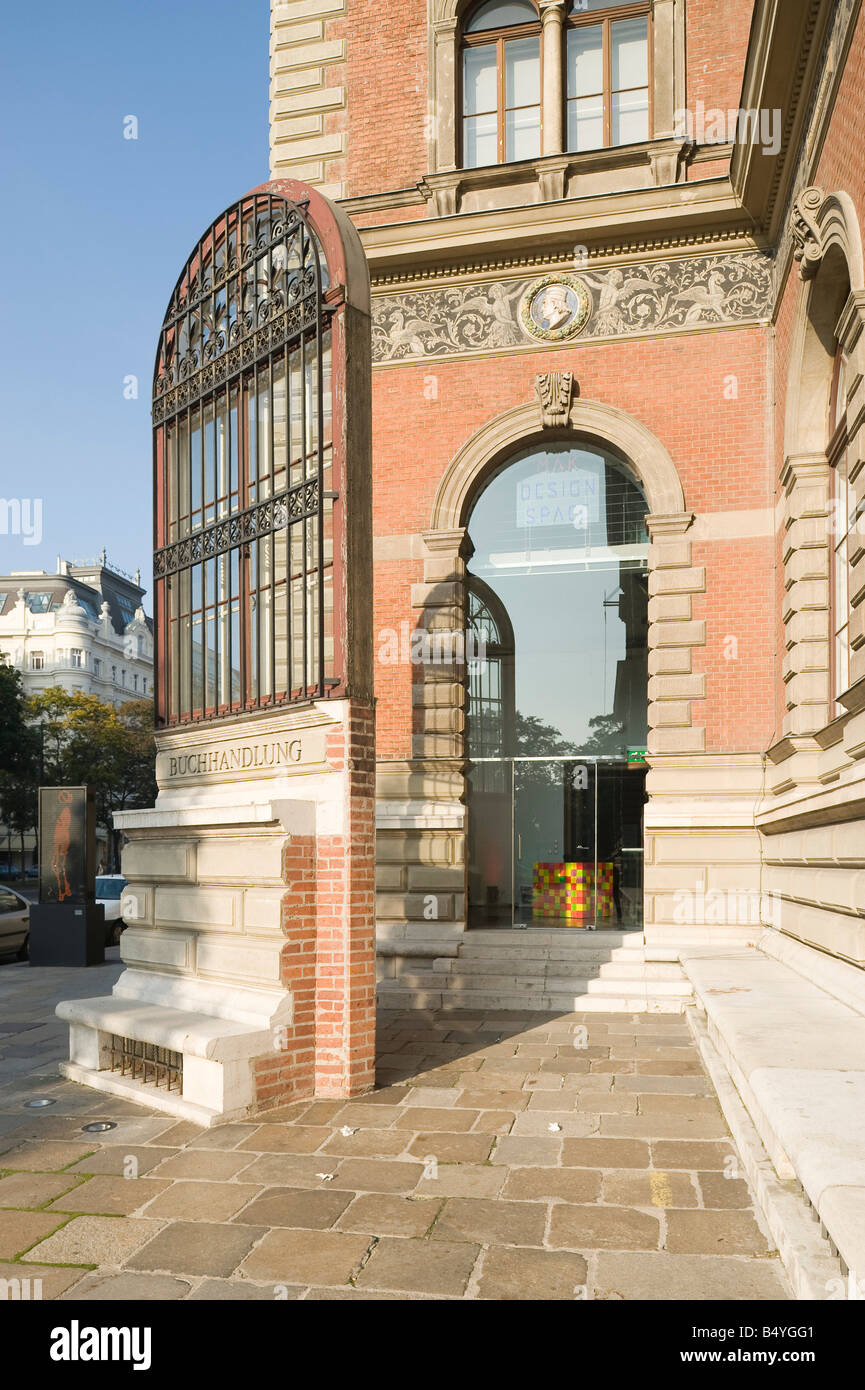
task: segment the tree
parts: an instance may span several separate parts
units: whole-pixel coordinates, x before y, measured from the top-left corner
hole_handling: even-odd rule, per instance
[[[122,836],[113,829],[113,811],[152,804],[156,794],[154,770],[153,703],[146,700],[132,700],[117,708],[92,695],[70,693],[56,686],[30,697],[27,703],[29,717],[43,725],[45,785],[88,785],[95,791],[97,822],[106,828],[110,834],[112,866],[117,863]]]
[[[22,876],[24,869],[24,836],[35,830],[37,818],[37,789],[39,781],[39,732],[27,723],[27,704],[20,672],[4,659],[0,663],[0,815],[9,832],[18,836]]]

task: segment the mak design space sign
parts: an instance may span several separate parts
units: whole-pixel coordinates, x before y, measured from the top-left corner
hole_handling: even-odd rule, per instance
[[[598,522],[600,518],[600,505],[604,484],[603,477],[574,463],[566,472],[539,472],[519,481],[516,486],[516,526],[521,529],[570,525],[580,529]]]

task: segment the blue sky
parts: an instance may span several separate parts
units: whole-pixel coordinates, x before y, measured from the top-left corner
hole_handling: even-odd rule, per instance
[[[0,294],[4,347],[0,386],[0,497],[42,500],[42,543],[25,545],[21,536],[0,534],[0,572],[55,568],[58,551],[67,559],[93,557],[105,546],[110,560],[151,584],[151,507],[150,384],[158,331],[173,284],[193,243],[227,203],[268,177],[268,0],[84,0],[83,4],[44,2],[5,7],[0,79],[2,113],[0,253],[5,267]],[[124,378],[138,377],[138,400],[124,400]],[[124,117],[138,119],[138,140],[124,139]]]

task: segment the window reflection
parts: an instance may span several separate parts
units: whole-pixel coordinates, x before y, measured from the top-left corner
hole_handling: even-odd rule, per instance
[[[470,566],[476,597],[470,599],[470,621],[478,622],[481,593],[490,612],[495,604],[499,630],[508,623],[513,710],[500,712],[491,724],[495,681],[499,683],[498,701],[506,698],[505,683],[495,667],[470,679],[469,754],[476,757],[495,755],[493,727],[500,729],[501,754],[624,756],[629,746],[643,746],[646,735],[647,554],[646,499],[623,463],[612,456],[588,448],[563,445],[520,453],[484,490],[470,518],[469,531],[475,550]]]

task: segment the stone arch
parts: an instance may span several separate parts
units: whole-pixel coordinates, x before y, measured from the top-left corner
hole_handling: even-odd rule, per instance
[[[466,566],[472,546],[465,526],[473,503],[492,474],[519,448],[559,440],[582,440],[609,448],[627,464],[644,490],[650,510],[647,520],[651,540],[649,564],[649,751],[679,754],[703,751],[706,729],[692,722],[692,702],[705,698],[705,675],[692,672],[692,649],[706,644],[705,622],[692,620],[692,596],[705,590],[705,568],[692,566],[692,549],[688,531],[694,516],[686,510],[683,490],[676,466],[664,445],[644,424],[620,409],[593,399],[577,400],[571,406],[566,428],[544,429],[537,404],[527,403],[511,408],[482,425],[454,456],[444,473],[433,503],[430,530],[426,534],[425,584],[420,591],[428,617],[430,608],[442,610],[440,621],[459,628],[462,623]],[[462,723],[455,709],[450,751],[455,757],[463,754]],[[418,736],[417,753],[431,749],[430,739]],[[433,715],[437,722],[442,718],[440,704]]]
[[[628,463],[644,490],[650,506],[650,523],[686,517],[684,494],[676,467],[667,449],[647,427],[626,412],[597,400],[579,399],[572,405],[564,437],[594,440],[610,447]],[[473,500],[496,467],[516,448],[553,437],[539,423],[537,403],[527,403],[509,409],[481,426],[452,459],[442,478],[432,507],[431,531],[453,530],[464,526]]]
[[[821,188],[806,188],[794,202],[791,224],[795,259],[799,262],[802,285],[795,311],[785,413],[784,460],[781,477],[785,500],[785,535],[784,558],[786,592],[787,704],[784,733],[798,736],[821,729],[832,718],[831,663],[831,576],[827,520],[833,485],[832,472],[827,455],[830,399],[836,351],[839,342],[851,359],[851,378],[865,371],[865,267],[861,233],[854,203],[844,190],[825,195]],[[865,665],[865,652],[854,657],[854,668]]]
[[[824,196],[820,188],[809,188],[797,199],[793,216],[794,255],[800,264],[800,275],[807,287],[799,296],[793,333],[785,425],[785,453],[789,456],[823,451],[826,442],[825,429],[836,329],[849,298],[852,312],[846,316],[845,337],[856,339],[865,323],[865,270],[861,234],[855,207],[849,195],[843,191]]]

